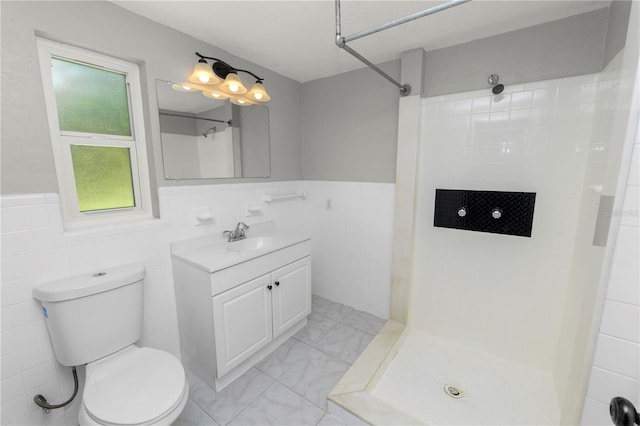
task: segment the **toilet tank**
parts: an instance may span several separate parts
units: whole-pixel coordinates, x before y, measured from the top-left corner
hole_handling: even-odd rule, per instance
[[[33,297],[41,302],[43,314],[57,360],[65,366],[81,365],[111,354],[139,340],[142,334],[143,304],[143,280],[145,273],[144,266],[139,263],[106,269],[41,284],[33,288]]]

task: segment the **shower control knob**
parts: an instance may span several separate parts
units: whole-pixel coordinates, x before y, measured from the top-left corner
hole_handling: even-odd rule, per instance
[[[502,210],[499,208],[494,208],[491,213],[492,217],[495,219],[500,219],[502,216]]]
[[[465,217],[467,213],[466,207],[461,207],[457,212],[458,216],[461,217]]]

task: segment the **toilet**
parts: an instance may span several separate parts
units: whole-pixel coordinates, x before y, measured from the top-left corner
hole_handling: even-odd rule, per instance
[[[76,366],[86,364],[86,376],[79,415],[79,425],[140,425],[171,424],[180,414],[188,401],[189,390],[183,367],[179,360],[167,352],[135,345],[142,335],[144,266],[137,264],[131,264],[41,284],[33,288],[33,297],[40,301],[55,355],[58,361],[65,366]]]

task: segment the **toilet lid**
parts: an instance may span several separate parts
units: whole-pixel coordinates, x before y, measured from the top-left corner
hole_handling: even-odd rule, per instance
[[[83,400],[88,413],[97,420],[113,424],[132,425],[148,422],[162,415],[173,407],[182,397],[185,384],[184,370],[180,362],[173,356],[165,352],[149,348],[140,348],[133,346],[109,358],[98,361],[88,367]]]

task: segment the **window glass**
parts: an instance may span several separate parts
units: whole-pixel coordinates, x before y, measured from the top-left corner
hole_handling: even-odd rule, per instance
[[[131,162],[129,148],[82,145],[70,145],[79,207],[81,212],[122,208],[135,207],[134,192],[132,179]]]
[[[52,62],[52,76],[60,130],[67,131],[93,133],[124,136],[131,136],[130,118],[125,75],[119,73],[53,57]]]

